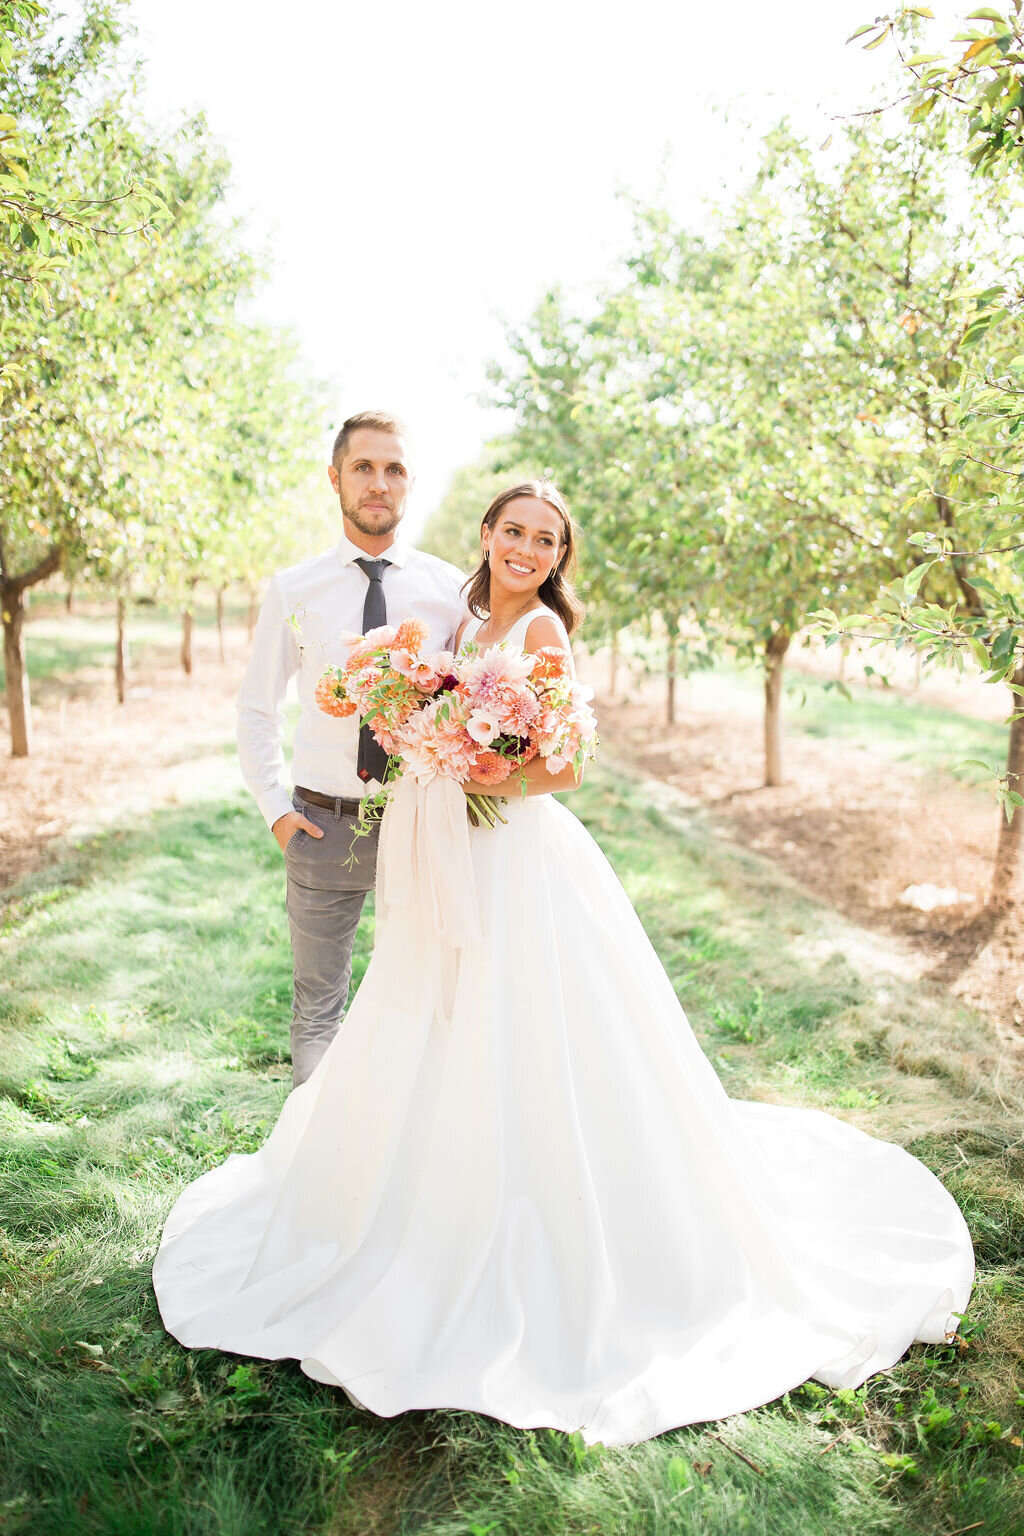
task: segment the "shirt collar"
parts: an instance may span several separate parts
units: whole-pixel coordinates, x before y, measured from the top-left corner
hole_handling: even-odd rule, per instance
[[[389,563],[400,568],[407,563],[410,552],[410,544],[399,535],[393,543],[376,558],[386,559]],[[361,558],[368,558],[365,551],[356,546],[343,534],[336,548],[338,558],[342,565],[349,565]]]

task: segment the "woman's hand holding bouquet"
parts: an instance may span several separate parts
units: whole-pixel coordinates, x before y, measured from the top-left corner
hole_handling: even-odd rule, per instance
[[[422,783],[439,776],[450,777],[465,786],[470,819],[475,823],[505,821],[493,797],[493,787],[519,776],[522,794],[527,790],[525,767],[538,756],[553,776],[571,765],[577,774],[596,746],[596,722],[589,703],[593,691],[575,680],[568,651],[546,646],[535,654],[498,644],[483,650],[469,643],[456,656],[446,651],[425,654],[426,627],[416,619],[342,638],[351,647],[345,665],[325,670],[316,689],[317,704],[327,713],[342,716],[358,713],[390,756],[389,781],[409,771]],[[365,812],[383,806],[388,786],[364,802]],[[488,790],[474,795],[473,784]]]

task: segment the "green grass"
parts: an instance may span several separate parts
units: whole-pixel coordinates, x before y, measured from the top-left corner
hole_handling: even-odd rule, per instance
[[[1000,766],[1005,760],[1008,740],[1008,726],[928,703],[886,686],[880,677],[869,683],[851,680],[841,687],[835,680],[817,677],[791,666],[786,669],[782,725],[786,734],[847,741],[894,761],[912,765],[923,771],[950,771],[969,758]],[[763,695],[763,675],[757,667],[719,658],[710,668],[698,667],[689,675],[697,708],[721,708],[718,679],[760,709]],[[632,653],[635,663],[657,675],[662,665],[662,653],[637,639]],[[1010,700],[1005,689],[999,701],[1010,715]],[[978,775],[968,769],[962,777],[969,781]]]
[[[787,672],[783,708],[785,730],[790,733],[852,742],[892,760],[927,770],[950,771],[968,758],[1000,765],[1006,757],[1008,726],[929,704],[878,683],[866,684],[852,681],[841,688],[837,683],[789,668]],[[763,680],[755,670],[723,664],[714,670],[728,676],[733,684],[760,698]],[[1008,693],[1004,700],[1008,716],[1010,708]]]
[[[83,596],[76,611],[68,616],[61,607],[44,597],[31,604],[24,632],[26,664],[31,684],[42,685],[44,689],[70,688],[94,680],[98,672],[113,674],[116,626],[113,606],[105,603],[103,612]],[[136,665],[153,657],[174,657],[181,642],[181,614],[147,602],[129,609],[126,629],[131,659]],[[194,622],[197,630],[211,630],[216,623],[214,604],[205,596],[195,607]],[[235,600],[226,604],[226,622],[236,624],[244,621],[246,606]],[[0,657],[0,690],[4,685],[5,671]]]
[[[847,696],[835,685],[808,675],[789,671],[785,706],[790,727],[809,736],[855,741],[896,761],[911,763],[925,769],[949,769],[969,757],[999,763],[1006,757],[1008,726],[930,705],[878,685],[849,684]],[[1005,713],[1011,713],[1008,694]]]
[[[932,1536],[981,1521],[982,1536],[1018,1536],[1024,1528],[1020,1435],[1024,1381],[1024,1203],[1018,1102],[1005,1082],[995,1091],[990,1028],[948,999],[887,974],[867,939],[800,894],[754,857],[720,846],[697,817],[659,810],[599,770],[572,801],[615,862],[729,1091],[830,1107],[893,1139],[904,1139],[958,1194],[974,1231],[983,1268],[975,1301],[957,1346],[913,1349],[899,1368],[852,1394],[810,1385],[763,1410],[624,1450],[585,1449],[577,1436],[519,1431],[467,1413],[412,1413],[377,1421],[287,1363],[184,1350],[162,1331],[148,1275],[163,1220],[181,1185],[228,1155],[260,1144],[287,1093],[288,954],[280,858],[248,801],[200,804],[156,813],[143,828],[109,833],[18,888],[0,915],[2,1062],[0,1069],[0,1359],[0,1531],[54,1536],[251,1536],[273,1533],[541,1536],[557,1533],[813,1536],[835,1529],[889,1536]],[[359,931],[357,975],[365,965],[371,923]]]

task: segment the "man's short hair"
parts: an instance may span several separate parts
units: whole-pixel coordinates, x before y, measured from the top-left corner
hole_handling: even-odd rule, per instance
[[[391,433],[410,441],[409,431],[402,420],[391,413],[379,410],[371,410],[354,414],[345,420],[336,436],[332,451],[332,463],[336,469],[340,468],[348,449],[349,441],[354,432],[365,429]]]

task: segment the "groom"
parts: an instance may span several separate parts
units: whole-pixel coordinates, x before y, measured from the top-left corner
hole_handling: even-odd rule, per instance
[[[326,666],[342,663],[347,653],[338,636],[416,617],[428,625],[431,648],[447,646],[467,611],[460,592],[465,577],[451,565],[410,546],[398,534],[413,480],[408,432],[399,420],[383,412],[364,412],[346,419],[335,440],[328,476],[340,503],[343,535],[336,548],[274,575],[260,610],[249,662],[238,697],[238,748],[242,774],[283,853],[287,875],[287,903],[294,967],[291,1051],[295,1086],[308,1079],[336,1033],[349,995],[353,941],[366,894],[374,883],[378,830],[352,841],[362,796],[378,790],[388,758],[356,716],[337,718],[319,711],[313,693]],[[284,700],[289,679],[297,674],[300,708],[292,754],[293,793],[284,786]]]

